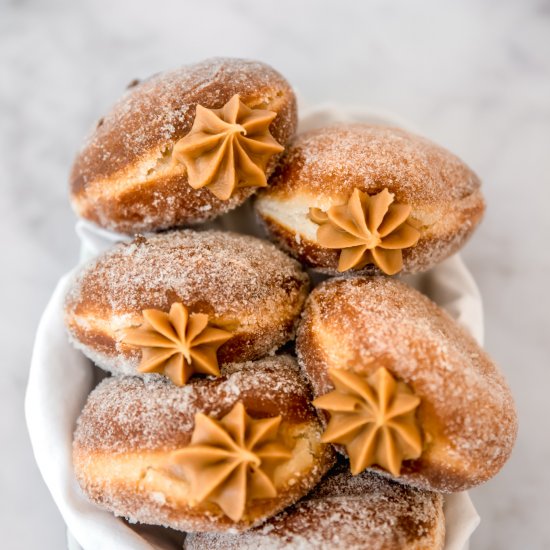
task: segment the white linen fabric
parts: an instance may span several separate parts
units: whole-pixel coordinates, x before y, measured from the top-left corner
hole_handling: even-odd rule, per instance
[[[131,525],[89,502],[80,490],[73,472],[71,454],[73,432],[77,418],[88,396],[101,374],[83,355],[69,344],[63,323],[63,300],[73,272],[68,272],[58,283],[40,321],[35,340],[25,402],[27,424],[36,461],[46,484],[68,527],[68,547],[72,550],[159,550],[181,548],[183,535],[165,529],[145,526]],[[419,289],[446,310],[470,331],[479,343],[483,342],[483,316],[481,298],[476,283],[457,254],[426,273],[402,277],[405,281]],[[446,539],[445,550],[464,550],[468,548],[468,541],[480,520],[467,493],[445,496]],[[394,124],[404,126],[402,122],[377,113],[341,109],[333,106],[323,106],[305,113],[299,126],[305,130],[338,121],[358,121]],[[86,221],[78,221],[76,229],[81,241],[81,263],[129,237],[99,228]],[[250,205],[246,204],[233,212],[211,223],[209,227],[259,235],[259,231]]]

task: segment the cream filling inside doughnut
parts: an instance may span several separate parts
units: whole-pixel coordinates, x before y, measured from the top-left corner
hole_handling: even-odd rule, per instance
[[[331,207],[339,204],[343,201],[312,196],[305,194],[296,194],[288,199],[282,199],[264,196],[257,200],[257,208],[263,218],[270,218],[290,231],[296,234],[298,244],[302,238],[316,243],[318,226],[308,218],[310,206],[326,211]],[[421,227],[428,228],[437,223],[441,217],[439,213],[417,210],[413,210],[410,217],[420,222]]]
[[[310,241],[316,241],[316,236],[318,225],[311,221],[308,217],[310,207],[316,207],[326,211],[333,204],[328,200],[316,200],[306,195],[296,195],[292,199],[282,200],[269,197],[263,197],[257,201],[257,206],[260,213],[263,217],[271,218],[291,231]]]

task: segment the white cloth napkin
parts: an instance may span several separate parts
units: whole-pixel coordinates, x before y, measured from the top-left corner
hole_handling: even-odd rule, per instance
[[[37,463],[46,484],[68,527],[69,533],[68,545],[71,549],[100,550],[161,550],[181,548],[181,537],[165,530],[143,526],[133,526],[90,503],[80,491],[73,472],[71,454],[73,432],[77,418],[89,393],[95,384],[98,371],[83,355],[69,344],[63,323],[63,300],[72,272],[61,278],[43,314],[36,334],[25,402],[25,411],[30,438]],[[483,339],[483,316],[480,294],[473,279],[457,254],[425,274],[403,277],[407,282],[418,288],[445,309],[469,330],[481,344]],[[446,537],[445,550],[463,550],[467,548],[469,537],[479,523],[479,518],[466,492],[445,497]],[[352,112],[325,106],[308,112],[301,120],[301,128],[306,129],[338,121],[388,122],[388,117],[366,112]],[[87,222],[79,221],[76,229],[82,244],[81,263],[128,237],[101,229]],[[249,204],[211,224],[212,227],[254,234],[258,233]]]

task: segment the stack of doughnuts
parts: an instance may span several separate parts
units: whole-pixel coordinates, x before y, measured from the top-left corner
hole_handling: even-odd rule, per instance
[[[186,531],[185,548],[443,548],[445,535],[442,494],[467,490],[493,477],[509,459],[518,424],[512,396],[500,371],[467,331],[428,298],[399,279],[399,274],[426,271],[459,250],[471,235],[485,211],[478,178],[462,161],[437,145],[398,128],[360,124],[330,126],[296,136],[297,110],[293,90],[281,75],[263,63],[237,59],[212,59],[134,83],[108,114],[101,118],[76,158],[71,175],[71,199],[77,215],[100,227],[134,237],[130,242],[121,242],[76,270],[65,297],[64,319],[70,341],[98,367],[109,373],[90,394],[78,420],[73,443],[73,468],[84,495],[97,505],[131,521]],[[210,228],[204,225],[250,200],[269,240]],[[324,274],[313,290],[309,271]]]

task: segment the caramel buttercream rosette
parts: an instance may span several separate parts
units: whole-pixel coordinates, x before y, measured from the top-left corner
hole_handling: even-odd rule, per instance
[[[217,354],[218,348],[232,338],[232,332],[214,326],[210,323],[208,315],[199,313],[190,313],[182,303],[172,303],[169,313],[153,309],[143,311],[144,320],[141,326],[135,329],[128,329],[124,331],[122,342],[141,350],[142,358],[137,370],[141,373],[156,373],[166,375],[175,385],[184,385],[193,374],[220,376]]]
[[[251,504],[254,500],[271,499],[277,497],[277,489],[275,485],[275,468],[292,457],[291,449],[285,445],[279,431],[282,416],[255,419],[249,416],[243,404],[239,402],[220,421],[199,412],[195,417],[195,425],[190,444],[186,447],[173,452],[172,461],[181,468],[190,482],[192,498],[198,503],[207,502],[215,503],[232,521],[239,521],[243,517],[246,506]]]
[[[340,251],[337,271],[342,272],[353,270],[359,270],[372,263],[387,275],[394,275],[403,269],[403,250],[415,246],[420,237],[420,232],[415,226],[410,217],[411,209],[410,205],[394,203],[394,195],[385,189],[371,196],[355,188],[346,204],[331,206],[326,213],[318,208],[310,208],[309,219],[319,226],[316,237],[317,243],[322,247]]]
[[[422,435],[416,411],[421,401],[406,384],[395,379],[387,369],[380,367],[367,378],[346,370],[332,369],[327,374],[336,389],[316,399],[313,403],[316,407],[329,412],[329,421],[321,441],[344,445],[350,461],[350,466],[352,474],[358,474],[371,466],[378,466],[389,472],[394,476],[399,476],[403,461],[419,458],[422,452]]]
[[[277,115],[276,112],[263,109],[250,109],[240,99],[238,93],[220,109],[208,109],[198,104],[192,130],[175,144],[172,154],[174,162],[182,164],[186,167],[189,184],[194,190],[205,187],[220,200],[226,201],[231,198],[236,189],[246,187],[267,187],[266,171],[269,161],[276,153],[281,153],[284,149],[271,135],[269,127]]]

